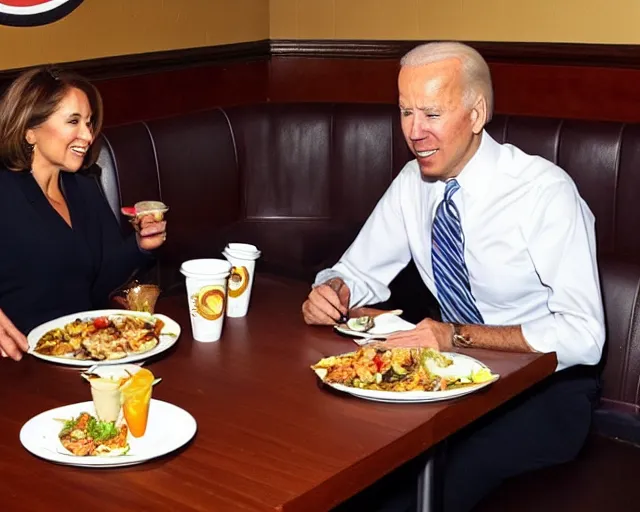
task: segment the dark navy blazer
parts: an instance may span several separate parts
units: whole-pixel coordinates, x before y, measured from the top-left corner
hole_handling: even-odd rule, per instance
[[[66,172],[60,172],[60,184],[68,205],[72,227],[55,211],[29,171],[15,172],[0,168],[0,308],[24,334],[41,323],[66,314],[106,307],[110,293],[129,279],[137,269],[149,263],[151,256],[139,250],[134,234],[123,240],[119,226],[103,194],[98,182],[93,176]]]

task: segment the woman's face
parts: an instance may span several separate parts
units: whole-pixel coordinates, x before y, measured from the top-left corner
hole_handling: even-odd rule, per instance
[[[72,172],[80,170],[87,152],[93,140],[92,113],[89,101],[85,93],[79,89],[71,88],[62,99],[53,113],[45,122],[35,128],[27,130],[26,137],[27,142],[34,145],[32,169],[62,170]]]

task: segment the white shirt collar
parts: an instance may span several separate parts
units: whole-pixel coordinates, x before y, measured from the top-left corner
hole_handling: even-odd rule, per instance
[[[457,180],[464,193],[473,196],[483,195],[488,187],[492,186],[492,180],[497,167],[500,151],[500,145],[484,130],[482,131],[480,144],[476,152],[455,179]]]

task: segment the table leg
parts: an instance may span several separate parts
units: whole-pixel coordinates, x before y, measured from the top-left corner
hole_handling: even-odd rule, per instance
[[[432,512],[433,504],[433,488],[434,466],[434,453],[430,453],[427,457],[424,468],[420,473],[418,480],[417,499],[417,512]]]

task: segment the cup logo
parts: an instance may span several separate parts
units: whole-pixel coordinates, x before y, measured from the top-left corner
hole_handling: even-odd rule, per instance
[[[0,25],[19,26],[34,26],[52,23],[62,18],[70,13],[78,7],[84,0],[0,0]]]
[[[192,305],[191,312],[192,316],[198,315],[207,320],[213,321],[219,319],[223,314],[225,310],[226,299],[224,287],[219,285],[211,285],[203,287],[195,294],[191,296]]]
[[[231,270],[228,285],[228,293],[231,298],[237,298],[241,296],[247,288],[250,278],[249,270],[244,266],[234,266]]]

